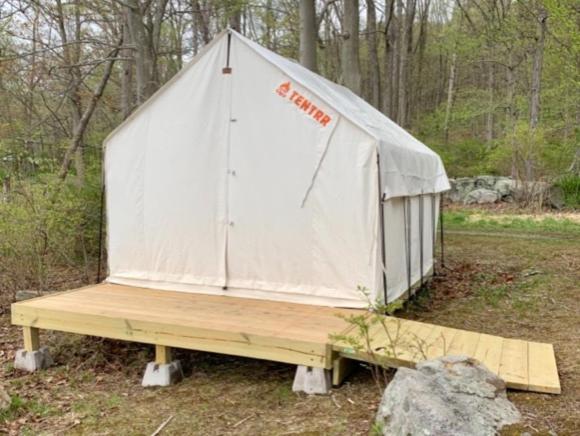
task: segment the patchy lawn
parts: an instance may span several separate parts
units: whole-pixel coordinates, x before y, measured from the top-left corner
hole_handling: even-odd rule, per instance
[[[294,366],[204,353],[181,351],[177,356],[184,361],[187,378],[176,386],[158,389],[142,389],[139,384],[145,364],[154,357],[152,347],[56,333],[43,333],[42,340],[50,346],[57,363],[55,367],[41,373],[30,375],[14,370],[11,365],[15,350],[20,346],[20,331],[9,324],[8,310],[0,316],[0,377],[12,398],[12,408],[0,415],[0,431],[12,434],[151,434],[162,422],[173,416],[162,433],[218,435],[231,434],[321,435],[368,434],[380,396],[368,369],[361,367],[343,387],[334,390],[330,396],[295,395],[291,390]],[[524,422],[507,430],[506,434],[576,434],[580,420],[580,231],[572,224],[547,228],[541,225],[521,226],[496,225],[492,228],[466,222],[453,223],[446,236],[446,267],[434,281],[430,290],[422,292],[399,316],[492,334],[554,343],[563,391],[560,396],[510,391],[509,396],[523,414]]]

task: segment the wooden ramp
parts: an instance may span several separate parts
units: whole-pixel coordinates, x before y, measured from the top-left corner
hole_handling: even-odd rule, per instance
[[[483,363],[487,368],[501,377],[509,388],[536,392],[560,394],[561,392],[553,345],[506,338],[392,317],[381,317],[382,322],[377,321],[378,317],[368,314],[369,324],[372,325],[367,336],[370,346],[360,350],[354,348],[348,340],[336,341],[332,347],[341,356],[391,367],[412,367],[420,361],[447,355],[466,355]],[[343,336],[354,338],[356,343],[361,343],[360,338],[353,328]]]
[[[362,351],[355,349],[346,342],[332,339],[333,335],[347,336],[354,335],[352,326],[343,318],[353,315],[371,317],[369,313],[359,310],[341,309],[249,299],[157,290],[116,285],[102,284],[51,295],[12,304],[12,323],[24,327],[25,349],[38,348],[38,329],[48,329],[94,336],[263,359],[340,371],[345,358],[380,363],[391,367],[412,366],[421,360],[447,354],[464,354],[480,360],[491,370],[499,374],[511,388],[541,392],[561,393],[552,345],[504,338],[389,317],[383,317],[384,324],[376,323],[370,330],[370,349]]]

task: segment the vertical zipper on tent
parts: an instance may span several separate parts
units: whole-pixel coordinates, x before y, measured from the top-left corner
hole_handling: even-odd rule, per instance
[[[386,239],[385,235],[384,214],[384,207],[385,195],[383,192],[381,177],[380,156],[377,152],[377,168],[378,174],[377,178],[378,182],[379,211],[380,226],[381,238],[381,250],[383,281],[383,289],[384,305],[388,304],[387,272],[386,259],[386,245],[385,243]]]
[[[225,220],[224,255],[224,284],[222,290],[228,290],[229,268],[228,260],[229,256],[229,235],[230,229],[234,224],[230,216],[230,180],[233,172],[231,168],[231,125],[235,120],[232,115],[232,100],[233,88],[232,81],[233,79],[231,75],[232,71],[230,64],[231,33],[227,34],[227,46],[226,67],[222,68],[222,73],[229,76],[225,78],[226,82],[226,92],[228,100],[227,116],[226,149],[226,171],[225,194]]]

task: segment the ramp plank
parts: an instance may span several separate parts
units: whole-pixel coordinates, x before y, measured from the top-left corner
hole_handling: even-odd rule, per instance
[[[504,338],[485,334],[481,334],[479,342],[473,357],[482,363],[492,372],[499,374],[500,363]]]
[[[551,344],[529,342],[528,346],[529,364],[529,385],[528,390],[532,391],[556,394],[560,394],[561,390],[553,347]]]
[[[502,353],[499,372],[499,376],[504,379],[508,387],[525,390],[529,388],[528,369],[528,343],[524,341],[515,339],[504,339],[502,349]]]

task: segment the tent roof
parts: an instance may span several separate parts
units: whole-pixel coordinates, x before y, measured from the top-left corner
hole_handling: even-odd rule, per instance
[[[370,135],[387,146],[407,148],[417,152],[437,156],[434,152],[364,100],[345,87],[335,83],[309,70],[293,60],[281,56],[267,49],[231,29],[234,35],[269,62],[323,100],[343,116],[364,130]]]
[[[216,44],[230,34],[291,79],[295,81],[324,101],[342,116],[364,131],[376,140],[379,150],[384,198],[442,192],[449,189],[449,183],[440,157],[433,151],[364,100],[345,87],[332,82],[298,64],[271,51],[248,39],[232,29],[228,29],[219,34],[184,68],[177,74],[105,139],[105,145],[121,129],[146,108],[151,105],[164,88],[175,82]]]
[[[285,74],[318,96],[343,116],[377,140],[381,162],[382,181],[385,198],[441,192],[450,189],[449,183],[442,161],[436,153],[364,100],[345,87],[332,82],[300,65],[296,62],[283,57],[265,48],[232,30],[232,35],[255,51],[259,55],[279,69]]]

